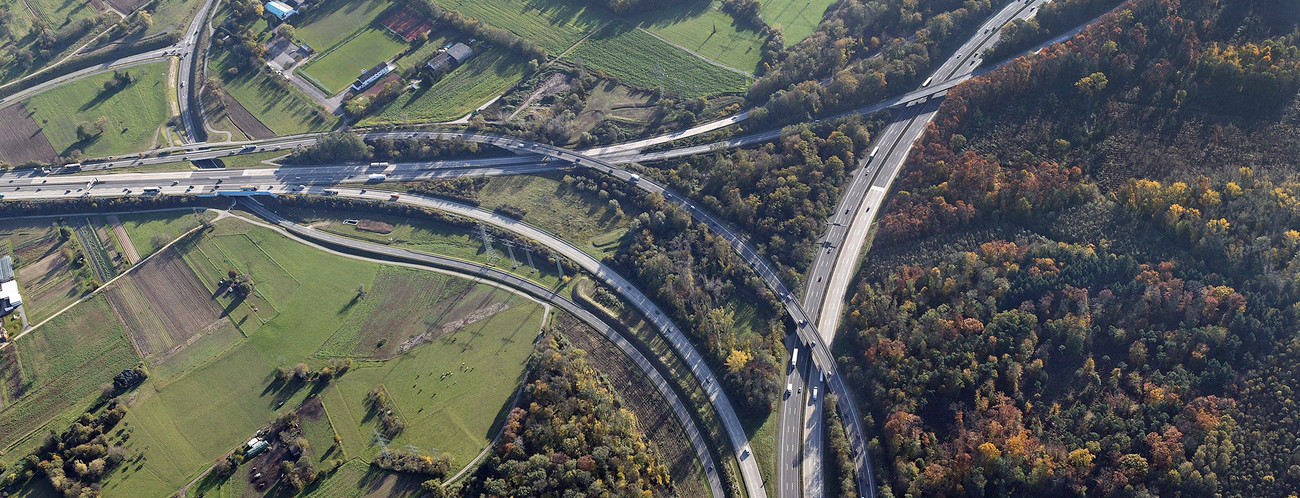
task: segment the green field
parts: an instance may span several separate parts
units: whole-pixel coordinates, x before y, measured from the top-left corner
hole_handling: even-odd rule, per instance
[[[750,29],[742,29],[731,16],[721,11],[708,0],[693,3],[695,7],[687,5],[675,9],[671,16],[658,12],[649,12],[638,16],[631,21],[673,42],[716,62],[751,73],[756,70],[761,58],[761,48],[765,38],[760,32]],[[699,8],[701,4],[706,8]]]
[[[183,233],[197,226],[203,218],[211,219],[214,215],[210,213],[181,210],[126,214],[122,214],[118,216],[132,243],[142,258],[151,254],[178,237]]]
[[[689,97],[707,96],[725,92],[744,92],[753,78],[711,64],[627,24],[620,23],[606,28],[581,44],[566,58],[617,77],[631,85],[647,88],[661,87],[667,92]]]
[[[72,149],[80,149],[86,156],[93,157],[139,152],[153,148],[160,128],[170,116],[166,98],[168,62],[158,62],[127,69],[136,80],[120,91],[109,94],[101,92],[103,84],[112,79],[113,73],[109,72],[80,79],[35,96],[27,101],[27,108],[33,112],[33,118],[43,129],[45,135],[60,155],[68,154]],[[104,132],[84,142],[78,142],[76,131],[79,123],[93,123],[100,117],[108,117],[108,124]]]
[[[79,305],[74,312],[64,313],[45,325],[19,338],[15,343],[25,392],[16,399],[6,399],[4,409],[0,411],[0,445],[7,454],[15,453],[22,455],[39,442],[29,434],[46,425],[61,430],[90,406],[100,392],[100,387],[120,371],[135,366],[140,360],[105,298],[98,296]]]
[[[426,85],[417,90],[405,92],[375,113],[361,121],[360,125],[370,125],[386,123],[403,123],[409,121],[445,121],[460,118],[502,93],[523,78],[527,71],[526,60],[502,48],[493,48],[484,53],[477,53],[466,63],[456,68],[432,85]]]
[[[544,47],[550,55],[557,56],[604,23],[612,19],[614,15],[601,7],[593,6],[594,2],[576,2],[569,0],[440,0],[437,5],[478,19],[487,24],[504,29]]]
[[[561,182],[562,172],[548,174],[493,177],[481,191],[481,207],[489,210],[501,205],[508,204],[524,208],[526,212],[524,220],[572,243],[598,259],[614,253],[619,239],[630,223],[640,212],[630,202],[620,207],[626,212],[621,218],[595,193],[578,190]]]
[[[260,72],[246,71],[238,75],[232,76],[225,73],[226,66],[225,58],[230,56],[228,51],[212,57],[210,66],[213,73],[222,75],[225,90],[265,125],[279,135],[288,135],[329,130],[338,122],[338,118],[332,116],[323,120],[316,114],[320,107],[298,91],[282,88]]]
[[[333,0],[316,4],[302,17],[294,21],[296,28],[295,37],[306,43],[319,53],[324,53],[345,41],[359,30],[370,24],[392,4],[387,0],[365,0],[361,1]]]
[[[831,4],[835,3],[834,0],[804,0],[803,4],[799,4],[799,0],[762,0],[760,15],[769,26],[782,26],[787,46],[795,44],[813,33]]]
[[[175,31],[184,31],[186,21],[190,20],[195,10],[204,3],[200,0],[158,0],[152,15],[152,24],[145,30],[144,37]]]
[[[313,58],[311,62],[301,70],[318,82],[326,86],[326,90],[331,94],[344,90],[362,73],[378,64],[388,60],[402,51],[406,46],[405,41],[398,41],[386,31],[382,29],[366,28],[355,37],[322,57]]]

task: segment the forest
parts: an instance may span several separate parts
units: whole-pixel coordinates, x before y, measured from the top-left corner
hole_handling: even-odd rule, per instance
[[[586,352],[569,344],[563,336],[551,333],[541,339],[528,364],[529,378],[514,409],[508,414],[501,438],[462,490],[465,496],[477,496],[484,493],[493,496],[660,496],[673,493],[668,472],[631,411],[621,406],[621,402],[606,380],[585,360]]]
[[[871,444],[883,496],[1052,495],[1290,496],[1300,485],[1300,463],[1293,449],[1300,434],[1294,365],[1300,358],[1300,197],[1297,89],[1300,85],[1300,4],[1262,0],[1131,0],[1074,38],[957,87],[949,94],[897,183],[846,314],[848,336],[838,347],[878,436]]]

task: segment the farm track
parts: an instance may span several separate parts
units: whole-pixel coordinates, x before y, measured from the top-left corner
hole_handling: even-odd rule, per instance
[[[113,266],[102,243],[96,235],[89,218],[82,218],[74,227],[76,233],[95,272],[98,279],[101,283],[110,281],[116,274]]]

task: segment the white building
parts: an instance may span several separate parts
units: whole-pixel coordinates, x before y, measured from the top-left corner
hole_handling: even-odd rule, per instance
[[[358,92],[364,89],[388,74],[396,67],[390,62],[383,62],[367,71],[362,74],[351,86],[353,90]]]

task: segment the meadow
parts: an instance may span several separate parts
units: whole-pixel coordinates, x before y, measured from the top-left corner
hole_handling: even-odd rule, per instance
[[[118,215],[132,243],[141,257],[146,257],[189,230],[199,225],[203,219],[212,219],[215,215],[206,211],[171,210],[166,211],[135,213]]]
[[[754,29],[742,29],[730,15],[718,10],[718,6],[707,0],[689,3],[674,9],[673,12],[652,11],[634,17],[630,21],[681,46],[691,50],[713,61],[750,73],[755,72],[761,58],[761,50],[765,37]]]
[[[74,149],[81,150],[88,158],[144,151],[155,147],[159,129],[170,116],[165,93],[171,90],[167,84],[168,61],[132,67],[127,70],[135,80],[117,92],[103,92],[103,84],[113,78],[112,72],[86,77],[37,95],[25,102],[52,145],[60,155],[66,155]],[[93,137],[79,142],[76,130],[79,123],[86,123]],[[98,133],[91,125],[101,117],[107,118],[107,125],[102,133]]]
[[[544,227],[548,231],[572,243],[598,259],[613,253],[618,241],[631,222],[641,212],[630,203],[620,207],[626,212],[621,216],[595,193],[579,190],[562,181],[564,173],[546,173],[538,175],[521,175],[492,177],[480,192],[481,208],[491,210],[506,203],[527,210],[523,220],[535,226]]]
[[[355,37],[323,56],[315,57],[304,67],[299,70],[304,72],[325,86],[324,90],[334,94],[348,88],[358,76],[380,63],[389,60],[403,50],[406,46],[405,42],[397,40],[382,29],[366,28]]]
[[[39,429],[46,426],[60,430],[91,406],[100,393],[100,385],[109,382],[119,371],[135,366],[140,360],[106,299],[98,295],[78,305],[75,313],[64,313],[15,341],[21,374],[22,395],[6,401],[4,409],[0,411],[0,447],[8,454],[24,454],[39,443]],[[10,388],[6,395],[17,394]]]
[[[523,78],[527,70],[526,60],[502,48],[494,48],[482,53],[476,53],[470,60],[456,68],[431,85],[426,82],[420,89],[405,92],[373,114],[361,120],[360,125],[370,125],[388,123],[403,123],[409,121],[440,121],[453,120],[464,116],[505,91]]]
[[[787,47],[792,45],[812,34],[823,18],[828,8],[835,3],[834,0],[762,0],[760,15],[769,26],[778,26],[782,27]]]
[[[318,53],[324,53],[350,38],[353,34],[369,25],[392,4],[386,0],[366,0],[357,2],[344,0],[332,0],[317,4],[302,17],[293,22],[296,26],[295,37],[308,44]]]
[[[286,135],[329,130],[337,123],[338,118],[333,116],[323,119],[317,113],[324,110],[298,91],[280,87],[266,75],[259,72],[247,71],[233,76],[226,74],[226,58],[230,56],[228,52],[214,53],[210,61],[211,71],[215,74],[220,74],[226,91],[267,127],[279,135]]]
[[[690,97],[706,96],[726,92],[744,92],[753,78],[711,64],[628,24],[619,23],[608,26],[579,45],[566,59],[619,78],[630,85],[646,88],[663,88],[665,92]]]

